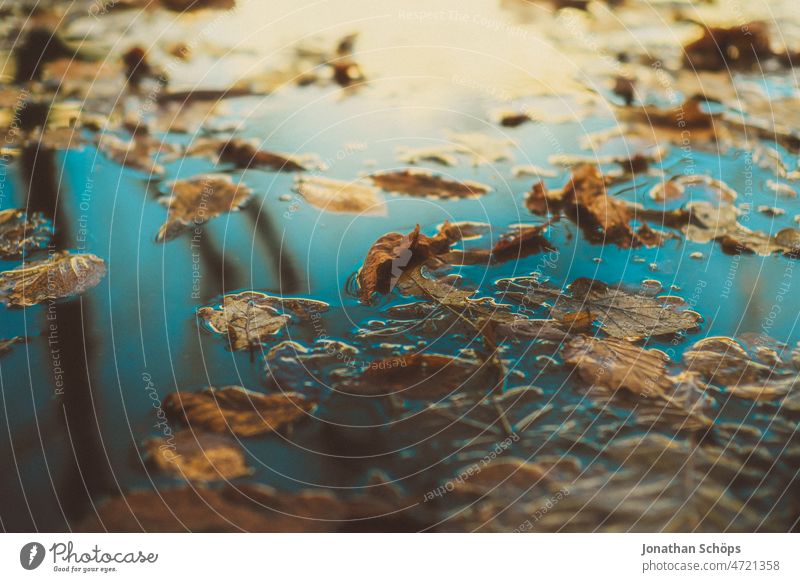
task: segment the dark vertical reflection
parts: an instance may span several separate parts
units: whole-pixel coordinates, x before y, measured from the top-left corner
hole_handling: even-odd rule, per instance
[[[274,271],[278,275],[279,287],[283,293],[290,294],[298,293],[300,286],[300,279],[293,258],[286,253],[278,232],[275,228],[271,218],[267,212],[263,212],[253,203],[244,208],[245,214],[252,220],[256,234],[266,256],[270,258]]]
[[[198,252],[203,266],[203,276],[201,280],[201,293],[204,301],[225,293],[226,289],[239,289],[242,285],[242,276],[237,266],[226,261],[224,256],[207,237],[206,233],[202,233],[192,239],[192,250]]]
[[[112,477],[102,442],[96,408],[97,399],[92,394],[91,373],[95,360],[95,345],[92,335],[94,330],[91,301],[87,298],[45,303],[42,310],[43,339],[47,342],[44,366],[51,380],[56,406],[61,408],[59,415],[64,431],[54,443],[52,438],[44,441],[42,463],[52,463],[51,472],[54,476],[55,492],[67,522],[84,516],[97,496],[111,491]],[[69,220],[69,214],[63,211],[58,187],[56,152],[35,143],[22,151],[21,169],[25,182],[29,184],[27,205],[28,209],[42,212],[53,220],[54,232],[52,251],[68,250],[75,245]],[[39,527],[57,527],[48,516],[35,516]],[[53,472],[56,466],[63,467],[63,472]],[[61,454],[54,454],[55,447],[61,447]]]

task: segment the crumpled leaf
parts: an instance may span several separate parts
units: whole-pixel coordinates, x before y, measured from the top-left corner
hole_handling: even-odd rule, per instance
[[[251,471],[247,468],[244,452],[234,441],[222,436],[186,430],[182,430],[167,438],[151,439],[145,442],[144,447],[148,455],[149,460],[157,469],[165,474],[184,478],[191,481],[206,482],[220,480],[227,480],[249,475]]]
[[[427,196],[446,199],[451,198],[471,198],[485,194],[492,189],[488,186],[477,182],[469,181],[460,182],[443,178],[421,169],[384,172],[371,175],[370,180],[377,186],[386,191],[416,196]]]
[[[693,174],[687,175],[681,174],[658,183],[649,192],[650,197],[657,201],[671,200],[682,198],[685,193],[686,186],[699,185],[704,185],[711,189],[716,191],[720,200],[726,202],[733,202],[737,199],[737,194],[735,190],[722,181],[718,180],[706,175],[701,175]]]
[[[445,222],[437,235],[430,237],[421,233],[419,225],[407,235],[394,232],[382,236],[370,247],[363,265],[358,274],[359,295],[360,301],[367,302],[374,293],[387,294],[394,288],[405,269],[421,263],[433,257],[447,252],[460,234],[460,230]]]
[[[574,169],[570,180],[562,190],[550,192],[541,182],[536,183],[526,199],[527,208],[537,214],[553,214],[565,209],[573,220],[582,227],[588,238],[601,243],[610,242],[624,248],[643,246],[659,246],[665,237],[645,224],[634,230],[630,223],[636,218],[637,209],[624,200],[608,195],[606,188],[607,180],[596,165],[582,164]]]
[[[699,325],[701,317],[697,312],[679,308],[685,304],[683,300],[673,296],[657,298],[640,293],[632,294],[599,281],[585,278],[577,279],[564,291],[538,282],[534,276],[500,280],[497,284],[509,298],[527,305],[541,305],[549,307],[553,318],[566,323],[584,311],[610,336],[615,338],[634,339],[671,334],[696,329]]]
[[[36,212],[27,214],[21,209],[7,209],[0,211],[0,258],[6,260],[20,257],[28,251],[41,248],[50,240],[52,229],[49,222],[42,213]]]
[[[241,437],[250,437],[277,431],[303,418],[316,407],[316,402],[296,393],[288,392],[266,395],[250,391],[238,386],[228,386],[219,389],[207,388],[198,392],[177,392],[169,394],[164,401],[164,408],[168,416],[181,419],[195,431],[204,430],[216,433],[225,433],[230,432]]]
[[[168,207],[168,218],[159,231],[156,240],[162,242],[173,239],[191,224],[198,226],[213,218],[238,209],[247,202],[253,190],[242,184],[234,184],[230,176],[218,174],[199,175],[186,180],[179,180],[171,183],[171,195],[160,197],[159,202]]]
[[[336,391],[348,394],[366,396],[391,395],[406,399],[426,400],[443,398],[458,391],[474,378],[480,375],[478,363],[464,358],[427,353],[416,353],[389,357],[371,362],[368,367],[357,375],[345,379],[334,386]]]
[[[284,298],[271,296],[260,292],[248,291],[224,296],[221,305],[214,307],[204,307],[197,310],[198,316],[207,322],[214,332],[227,335],[231,348],[235,350],[250,349],[267,341],[285,327],[292,318],[287,312],[301,319],[308,319],[328,310],[328,304],[321,301],[299,298]]]
[[[383,215],[386,211],[384,201],[374,188],[358,182],[347,182],[319,176],[300,176],[295,183],[295,190],[311,205],[324,211],[344,213]]]
[[[26,263],[10,271],[0,272],[0,300],[5,301],[8,305],[25,307],[34,305],[50,299],[56,299],[80,294],[97,285],[102,279],[106,272],[105,262],[100,258],[92,254],[71,254],[65,250],[51,254],[49,258]]]
[[[194,141],[186,151],[186,156],[208,156],[217,161],[233,164],[237,168],[244,169],[258,167],[264,167],[278,171],[285,171],[290,172],[311,170],[317,167],[314,156],[302,156],[286,154],[259,149],[256,142],[243,139],[229,139],[201,138]]]

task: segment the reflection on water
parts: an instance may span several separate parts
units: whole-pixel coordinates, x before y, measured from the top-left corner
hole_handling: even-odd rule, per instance
[[[180,483],[147,468],[139,453],[144,439],[158,435],[145,374],[162,401],[170,392],[238,384],[256,390],[295,390],[321,399],[314,416],[326,422],[302,422],[285,434],[241,440],[255,481],[286,492],[318,486],[350,493],[364,487],[377,469],[411,493],[434,489],[503,435],[479,430],[481,419],[459,424],[428,418],[420,402],[397,410],[381,401],[334,394],[325,386],[341,363],[324,359],[324,339],[346,342],[364,363],[435,344],[436,354],[476,355],[473,330],[431,319],[412,327],[393,313],[413,301],[396,293],[365,306],[348,287],[372,243],[386,232],[409,233],[417,223],[430,236],[445,221],[487,223],[491,228],[481,241],[461,243],[489,248],[511,225],[544,223],[524,206],[534,178],[512,173],[514,165],[547,168],[542,180],[553,190],[564,186],[571,169],[552,164],[551,155],[595,155],[584,148],[586,135],[616,127],[615,107],[624,104],[607,84],[626,62],[619,55],[651,51],[666,64],[680,57],[680,44],[697,33],[687,17],[671,27],[656,25],[650,5],[618,12],[594,2],[591,15],[573,10],[554,15],[551,3],[468,2],[437,10],[422,2],[387,8],[371,2],[241,2],[235,12],[178,16],[157,11],[113,12],[101,22],[85,15],[69,19],[68,37],[90,36],[84,50],[114,49],[105,30],[124,30],[125,46],[147,46],[171,80],[161,91],[196,91],[198,99],[229,87],[256,87],[254,94],[228,99],[190,133],[157,134],[169,143],[180,144],[234,124],[236,136],[256,139],[263,148],[289,154],[315,153],[327,166],[319,175],[350,181],[373,171],[404,168],[397,148],[445,149],[458,165],[419,162],[444,177],[489,184],[493,191],[479,198],[444,200],[384,194],[387,213],[373,216],[322,212],[295,194],[293,173],[237,168],[205,158],[161,159],[166,175],[152,177],[109,160],[92,145],[67,150],[25,145],[5,163],[1,207],[40,211],[55,220],[54,248],[96,253],[107,261],[108,274],[101,284],[80,297],[38,307],[0,310],[2,337],[28,336],[0,361],[4,416],[9,428],[2,437],[2,526],[11,530],[62,530],[93,510],[93,501],[128,489]],[[784,256],[727,255],[715,243],[696,243],[678,235],[659,247],[630,249],[590,244],[577,226],[566,220],[554,223],[546,235],[558,252],[499,264],[459,267],[460,284],[484,297],[500,297],[495,281],[539,272],[557,288],[584,276],[635,288],[652,279],[704,316],[700,332],[647,341],[677,364],[694,341],[706,336],[770,336],[789,354],[800,339],[798,294],[781,290],[797,284],[793,260]],[[570,370],[560,366],[551,344],[508,342],[500,353],[509,372],[505,388],[538,385],[537,398],[511,410],[512,422],[530,421],[512,455],[524,459],[575,456],[586,480],[595,468],[620,469],[608,499],[629,485],[628,474],[654,481],[678,474],[670,459],[647,474],[648,459],[618,460],[605,457],[601,446],[644,434],[626,406],[615,400],[599,404]],[[796,493],[796,416],[714,391],[711,413],[719,424],[745,423],[752,431],[686,434],[668,427],[651,431],[685,445],[732,446],[742,455],[754,450],[740,473],[722,481],[749,510],[760,511],[767,529],[784,529],[796,508],[790,495],[775,499],[756,496],[764,476]],[[721,179],[737,192],[750,229],[773,233],[792,226],[800,201],[780,196],[765,186],[777,174],[750,137],[720,152],[699,142],[687,150],[674,142],[653,171],[610,186],[610,193],[649,208],[679,208],[686,200],[658,203],[647,195],[664,177],[692,171]],[[234,352],[196,320],[197,307],[218,303],[222,294],[251,289],[324,301],[331,306],[319,326],[290,326],[262,350]],[[170,180],[221,171],[255,190],[245,209],[208,221],[200,235],[157,245],[154,238],[167,210],[154,199]],[[368,82],[345,90],[332,83],[297,84],[297,45],[316,75],[330,74],[317,55],[331,53],[342,36],[358,32],[354,54]],[[85,108],[118,121],[142,109],[149,88],[108,99],[89,94]],[[490,162],[456,146],[452,132],[484,134],[486,144],[509,139],[508,154]],[[42,77],[27,55],[42,42],[30,34],[17,51],[16,80]],[[282,340],[292,340],[317,358],[309,368],[270,352]],[[768,12],[748,5],[760,18],[777,16],[789,44],[792,1],[770,3]],[[602,155],[631,155],[640,143],[623,139],[607,145]],[[665,88],[654,81],[641,93],[649,103],[670,103]],[[789,172],[797,167],[797,153],[766,142]],[[510,110],[533,118],[515,127],[502,126],[498,116]],[[33,107],[25,112],[29,130],[44,125],[47,114]],[[171,57],[168,46],[189,42],[189,59]],[[727,13],[724,4],[693,9],[700,15]],[[688,188],[689,200],[707,200],[711,195],[701,188]],[[53,349],[57,349],[64,387],[56,385]],[[786,214],[772,216],[757,210],[761,205],[782,207]],[[763,81],[773,89],[792,69]],[[57,46],[44,62],[59,59],[68,48]],[[49,342],[52,321],[57,322],[57,344]],[[796,100],[796,82],[784,90]],[[699,471],[686,471],[679,474],[690,481]]]

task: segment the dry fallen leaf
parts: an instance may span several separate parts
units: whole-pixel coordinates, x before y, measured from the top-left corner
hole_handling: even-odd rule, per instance
[[[0,272],[0,300],[5,301],[8,305],[25,307],[51,300],[80,294],[97,285],[106,273],[105,261],[92,254],[71,254],[65,250],[52,254],[49,258],[27,263],[9,271]]]
[[[9,209],[0,211],[0,259],[6,260],[20,257],[28,251],[41,248],[49,241],[52,231],[49,221],[42,214],[37,212],[26,214],[24,210],[18,209]]]
[[[170,183],[171,194],[160,198],[159,202],[168,207],[168,219],[162,226],[156,238],[157,242],[164,242],[174,238],[190,225],[200,226],[210,219],[238,209],[247,202],[253,190],[242,184],[234,184],[230,176],[215,174],[197,176],[186,180],[180,180]]]
[[[296,180],[295,189],[308,203],[315,207],[325,211],[343,213],[366,214],[376,214],[380,215],[386,212],[384,202],[375,189],[359,182],[347,182],[319,176],[301,176]]]
[[[471,181],[460,182],[443,178],[421,169],[385,172],[370,175],[370,179],[375,185],[388,192],[400,193],[412,196],[427,196],[446,199],[451,198],[471,198],[485,194],[491,190],[490,186]]]
[[[527,305],[546,305],[555,319],[568,323],[577,314],[585,312],[609,335],[615,338],[634,339],[671,334],[696,329],[702,318],[697,312],[686,309],[683,300],[673,296],[657,298],[643,293],[634,294],[598,281],[584,278],[576,279],[565,291],[540,283],[533,276],[499,280],[498,285],[508,297]]]
[[[235,350],[250,349],[267,341],[289,323],[292,314],[301,319],[308,319],[326,311],[329,305],[321,301],[299,298],[287,298],[275,297],[259,292],[246,291],[241,293],[224,296],[221,305],[214,307],[205,307],[198,309],[198,316],[207,322],[214,332],[227,335],[231,348]]]
[[[266,395],[250,391],[237,386],[229,386],[218,389],[208,388],[198,392],[178,392],[169,394],[164,401],[164,408],[169,416],[182,419],[193,431],[205,430],[217,433],[231,432],[242,437],[251,437],[279,430],[306,416],[315,407],[316,402],[296,393],[290,392]]]
[[[187,430],[177,432],[169,438],[157,438],[146,441],[144,445],[150,461],[157,469],[165,474],[184,478],[188,480],[205,482],[220,480],[227,480],[249,475],[250,471],[246,464],[244,452],[235,442],[223,436]]]

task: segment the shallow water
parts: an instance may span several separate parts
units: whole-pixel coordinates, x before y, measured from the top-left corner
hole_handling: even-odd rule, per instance
[[[236,384],[259,391],[276,389],[265,369],[265,352],[284,339],[322,350],[321,336],[353,345],[363,363],[421,348],[450,356],[483,348],[465,330],[439,323],[404,324],[378,338],[366,332],[397,325],[388,309],[414,301],[395,293],[362,305],[351,283],[373,241],[387,232],[409,233],[417,223],[430,236],[444,220],[488,223],[492,229],[481,239],[462,244],[487,249],[512,225],[544,223],[525,208],[524,196],[536,179],[512,175],[514,165],[549,167],[556,175],[543,179],[551,189],[565,185],[571,170],[548,163],[552,154],[592,154],[581,148],[582,136],[617,125],[601,73],[608,66],[605,41],[553,44],[552,17],[510,2],[499,7],[460,3],[450,12],[431,11],[426,6],[386,9],[367,3],[270,4],[269,10],[251,1],[233,13],[178,17],[162,13],[107,15],[115,30],[133,23],[117,43],[160,45],[167,39],[197,41],[196,57],[173,65],[171,87],[224,87],[281,63],[288,46],[310,36],[328,49],[343,33],[360,32],[356,54],[369,83],[346,91],[334,84],[283,87],[271,93],[225,99],[225,119],[237,122],[237,136],[256,138],[265,150],[317,154],[328,167],[319,174],[348,181],[373,171],[405,168],[396,148],[449,145],[451,132],[475,132],[510,141],[508,159],[475,165],[461,153],[456,167],[419,163],[443,176],[489,184],[493,191],[479,198],[462,200],[427,199],[384,193],[385,215],[335,214],[314,208],[293,192],[294,174],[256,169],[239,170],[198,157],[164,161],[165,175],[157,177],[115,164],[89,143],[82,148],[37,156],[35,149],[9,159],[0,208],[38,208],[54,215],[59,246],[102,256],[109,270],[102,283],[79,297],[57,302],[55,318],[48,319],[48,306],[0,310],[1,337],[28,336],[0,359],[3,414],[2,526],[8,530],[63,530],[92,511],[95,502],[124,490],[181,483],[147,468],[139,455],[144,439],[163,435],[154,422],[153,389],[162,401],[170,392]],[[669,338],[651,338],[645,345],[664,350],[676,366],[687,348],[702,337],[765,334],[792,351],[800,338],[796,262],[787,256],[728,255],[713,243],[696,243],[679,236],[660,247],[627,249],[590,243],[576,225],[564,219],[548,228],[547,238],[558,251],[496,265],[460,267],[461,285],[502,301],[496,281],[538,271],[557,288],[584,276],[637,289],[646,280],[657,280],[665,292],[683,297],[703,318],[700,330]],[[307,371],[290,356],[271,370],[280,387],[320,398],[315,415],[283,434],[239,440],[254,474],[241,480],[270,485],[284,492],[320,486],[347,494],[363,491],[370,472],[380,470],[406,492],[429,491],[481,454],[485,442],[459,434],[448,437],[419,421],[420,402],[408,404],[402,420],[377,400],[335,395],[326,384],[331,366]],[[504,389],[532,384],[543,389],[538,401],[524,410],[553,406],[515,445],[514,457],[575,456],[589,474],[594,466],[623,470],[598,451],[617,438],[663,433],[681,443],[692,436],[665,428],[641,428],[624,405],[599,405],[576,375],[560,365],[544,365],[554,348],[541,342],[509,342],[502,353],[510,371]],[[742,477],[723,484],[762,515],[764,529],[785,529],[790,511],[796,512],[796,417],[770,404],[730,399],[715,393],[712,411],[717,423],[747,424],[762,432],[714,437],[762,452],[773,462],[755,463],[762,476],[788,486],[784,498],[751,498],[759,483]],[[320,327],[290,326],[261,352],[231,351],[222,337],[209,331],[196,317],[198,307],[218,304],[223,294],[252,289],[275,295],[312,298],[330,304]],[[726,146],[721,154],[696,144],[688,153],[673,145],[656,168],[668,176],[694,172],[722,179],[751,207],[746,226],[771,233],[794,225],[800,201],[779,197],[764,185],[776,172],[753,162],[752,142],[743,147]],[[172,180],[221,171],[254,190],[245,209],[212,219],[194,241],[190,235],[159,245],[154,238],[167,213],[157,199]],[[646,194],[662,177],[653,173],[613,185],[609,192],[654,209],[661,206]],[[545,110],[542,121],[507,129],[492,119],[492,111],[528,105]],[[662,27],[648,33],[644,7],[629,12],[627,45],[640,35],[648,47],[665,46]],[[791,69],[767,77],[766,85],[797,98],[796,79]],[[677,208],[689,199],[717,201],[699,186],[666,207]],[[71,23],[73,33],[98,33],[96,20],[86,17]],[[797,154],[773,144],[788,168],[797,168]],[[775,218],[755,211],[759,205],[780,206],[786,213]],[[645,466],[636,466],[644,478],[667,479],[677,473],[648,474]],[[187,144],[193,136],[167,133],[165,141]],[[776,14],[791,14],[791,2],[769,5]],[[636,145],[623,142],[607,146],[628,155]],[[56,385],[55,359],[63,369],[63,388]],[[223,46],[221,55],[205,45]],[[97,35],[99,45],[115,44]]]

